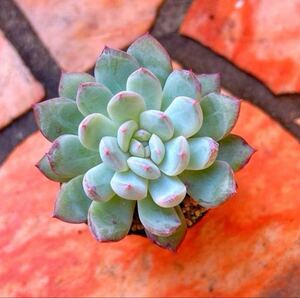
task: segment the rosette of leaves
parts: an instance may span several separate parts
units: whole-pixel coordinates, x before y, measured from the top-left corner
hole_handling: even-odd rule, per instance
[[[240,137],[230,133],[239,115],[240,100],[220,94],[220,79],[218,74],[195,75],[192,71],[180,70],[173,70],[170,58],[164,48],[151,36],[147,34],[136,40],[126,52],[105,47],[97,61],[93,76],[86,73],[63,73],[59,86],[59,97],[45,101],[36,105],[34,111],[39,129],[48,140],[53,141],[52,147],[39,162],[37,166],[49,179],[62,183],[55,205],[54,216],[68,223],[87,223],[93,235],[100,241],[117,241],[125,237],[130,230],[135,208],[148,237],[158,245],[175,250],[182,240],[186,231],[186,223],[180,205],[187,193],[202,206],[206,208],[216,207],[237,192],[233,172],[239,170],[249,159],[254,150]]]

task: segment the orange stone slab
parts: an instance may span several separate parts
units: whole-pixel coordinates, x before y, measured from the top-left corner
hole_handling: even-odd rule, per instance
[[[243,69],[253,74],[261,80],[275,93],[289,93],[300,92],[300,44],[299,40],[300,32],[300,0],[285,1],[279,0],[220,0],[216,1],[208,0],[194,0],[186,15],[180,30],[182,34],[186,35],[200,42],[226,57]]]
[[[228,297],[299,296],[300,240],[300,145],[291,135],[257,108],[243,101],[240,118],[234,132],[241,134],[258,150],[244,170],[237,174],[238,194],[220,207],[209,211],[199,223],[188,231],[187,236],[176,254],[155,246],[146,239],[132,235],[117,243],[98,243],[93,239],[85,225],[72,225],[50,218],[58,185],[44,178],[33,165],[47,150],[49,143],[37,132],[19,146],[0,169],[1,186],[0,191],[0,296],[75,297],[83,296],[102,297],[112,296],[141,297],[147,296],[168,297],[215,297],[224,296]]]
[[[121,48],[127,46],[139,36],[147,31],[151,25],[156,15],[156,12],[163,0],[75,0],[66,0],[62,1],[52,0],[15,0],[23,11],[46,46],[62,68],[67,71],[83,71],[91,68],[105,45],[115,48]]]
[[[41,99],[44,95],[44,90],[41,84],[37,82],[23,62],[14,48],[4,36],[0,30],[0,105],[0,128],[4,127],[17,117],[29,109],[35,103]]]

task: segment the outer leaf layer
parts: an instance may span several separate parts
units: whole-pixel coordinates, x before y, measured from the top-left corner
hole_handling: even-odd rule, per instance
[[[201,98],[201,86],[194,73],[190,71],[184,70],[174,70],[168,78],[166,82],[163,90],[162,109],[163,110],[167,109],[168,107],[175,98],[179,96],[184,96],[189,97],[199,102]]]
[[[167,52],[158,41],[148,34],[145,34],[139,38],[128,48],[127,52],[136,58],[140,65],[150,70],[160,81],[163,87],[168,75],[172,72],[172,67],[171,60]]]
[[[233,195],[236,191],[236,185],[233,174],[232,170],[229,165],[225,162],[221,161],[216,161],[212,166],[204,170],[200,171],[186,171],[179,177],[186,185],[188,194],[194,199],[198,201],[201,206],[208,208],[215,207],[223,202],[228,198]]]
[[[37,125],[42,133],[48,140],[53,141],[58,137],[64,134],[72,134],[77,135],[78,126],[83,118],[82,114],[79,112],[76,104],[73,100],[65,98],[55,98],[39,103],[34,106],[34,113]]]
[[[128,233],[131,226],[135,204],[135,202],[122,199],[116,196],[107,202],[99,202],[93,201],[90,207],[88,215],[88,224],[92,233],[97,240],[103,242],[112,241],[116,241],[120,240],[125,237]]]
[[[67,73],[62,73],[60,81],[58,90],[59,94],[60,97],[64,97],[75,100],[76,98],[77,92],[79,87],[81,83],[90,82],[95,82],[95,78],[89,74],[85,73],[65,72]]]
[[[55,205],[54,213],[54,217],[66,222],[73,223],[86,223],[87,219],[88,210],[91,203],[91,201],[85,194],[82,187],[82,183],[83,175],[77,177],[62,185],[61,190],[59,191],[57,199]]]
[[[231,167],[234,171],[238,171],[246,165],[251,157],[255,151],[244,139],[237,135],[231,134],[226,137],[219,142],[219,152],[217,158],[219,160],[226,161]]]
[[[175,209],[180,219],[181,223],[181,224],[177,229],[177,230],[170,235],[165,237],[152,234],[150,231],[146,230],[145,231],[149,239],[156,244],[164,248],[166,248],[172,251],[176,251],[183,240],[186,233],[187,227],[186,221],[184,216],[179,206],[178,205]]]
[[[179,226],[180,226],[181,222],[174,208],[163,208],[154,203],[151,197],[147,196],[148,197],[138,202],[138,211],[139,217],[142,223],[146,230],[150,231],[152,234],[160,236],[168,236],[175,232]]]
[[[152,109],[156,110],[160,110],[162,97],[162,88],[160,82],[153,73],[148,70],[144,68],[141,68],[136,71],[130,75],[127,81],[127,90],[135,92],[141,95],[144,99],[147,110]]]
[[[57,175],[67,178],[72,178],[82,174],[86,172],[87,170],[100,163],[100,158],[98,153],[89,150],[82,146],[80,142],[78,137],[73,135],[63,135],[56,139],[53,144],[48,154],[48,158],[52,169]]]
[[[83,183],[83,187],[86,194],[90,199],[100,201],[107,201],[113,197],[114,193],[110,185],[110,182],[115,172],[103,163],[102,163],[92,168],[84,175]]]
[[[225,136],[231,131],[235,124],[238,117],[240,106],[240,101],[237,99],[223,95],[215,93],[210,93],[202,99],[201,103],[201,107],[203,112],[203,124],[200,130],[195,136],[207,136],[211,137],[217,141],[221,139]]]
[[[95,70],[95,75],[96,81],[101,83],[108,87],[114,95],[115,94],[121,91],[126,90],[126,84],[128,76],[137,69],[139,68],[139,64],[133,57],[122,51],[109,48],[106,46],[98,59],[96,63]]]
[[[76,102],[79,110],[82,114],[86,116],[93,113],[99,113],[108,116],[107,109],[107,105],[109,101],[113,95],[109,89],[102,84],[93,82],[94,83],[82,83],[79,88],[77,93]]]
[[[203,97],[212,92],[219,93],[220,93],[221,86],[220,79],[220,74],[218,73],[214,73],[216,74],[203,74],[197,75],[197,78],[201,85],[201,96]]]

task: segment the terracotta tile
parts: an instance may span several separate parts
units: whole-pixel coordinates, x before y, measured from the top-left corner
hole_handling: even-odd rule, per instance
[[[275,122],[258,109],[244,102],[242,106],[240,118],[235,131],[243,136],[258,150],[247,167],[237,174],[239,188],[236,196],[218,208],[210,211],[198,224],[191,229],[177,254],[158,248],[145,239],[138,236],[129,236],[119,243],[98,244],[90,235],[85,225],[72,225],[50,218],[58,185],[44,178],[33,165],[47,149],[50,144],[38,133],[34,134],[15,150],[0,170],[0,180],[5,181],[0,188],[0,263],[0,296],[51,296],[59,297],[82,296],[139,296],[159,296],[163,297],[180,296],[192,296],[261,297],[266,295],[272,298],[277,293],[287,293],[291,296],[299,296],[298,279],[299,275],[300,235],[300,180],[300,145],[294,138]]]
[[[163,0],[84,0],[77,1],[71,0],[60,1],[54,0],[16,0],[18,4],[24,12],[38,34],[53,56],[64,70],[71,71],[81,71],[86,70],[92,67],[101,51],[105,45],[116,48],[121,48],[127,46],[140,35],[146,32],[151,25],[155,17],[157,9]]]
[[[270,0],[221,0],[217,1],[205,0],[194,0],[188,12],[180,29],[181,33],[201,42],[229,59],[240,67],[256,76],[261,80],[275,93],[287,93],[300,92],[300,60],[299,62],[300,48],[299,36],[300,28],[300,0],[290,1],[272,0],[270,5]]]
[[[26,111],[31,108],[32,104],[40,100],[44,95],[44,90],[41,84],[36,81],[21,59],[16,51],[0,30],[0,62],[1,60],[0,73],[0,129],[11,122],[11,120],[17,117]]]

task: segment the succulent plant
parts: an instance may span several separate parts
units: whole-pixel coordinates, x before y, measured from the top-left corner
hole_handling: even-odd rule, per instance
[[[39,162],[37,166],[48,179],[62,183],[54,209],[54,216],[66,222],[75,223],[87,223],[93,235],[100,241],[117,241],[126,236],[130,230],[135,210],[149,238],[158,245],[175,250],[183,239],[186,231],[186,223],[180,205],[187,193],[202,206],[208,208],[216,207],[236,192],[236,185],[232,171],[238,171],[251,157],[253,150],[241,137],[230,133],[238,117],[240,105],[239,100],[220,93],[220,74],[209,74],[195,75],[192,71],[172,69],[171,61],[165,49],[149,33],[136,40],[126,52],[105,47],[96,63],[94,77],[86,73],[63,73],[59,85],[59,97],[45,101],[36,105],[34,111],[39,128],[46,138],[53,142],[52,147]]]

